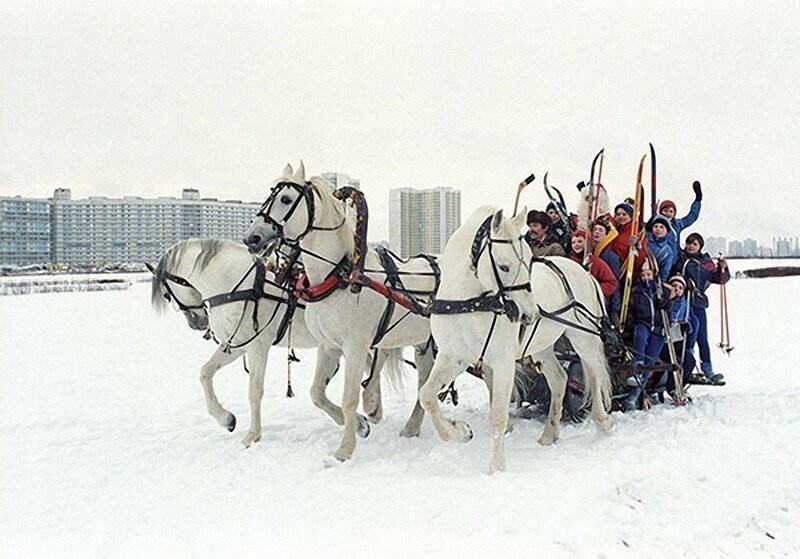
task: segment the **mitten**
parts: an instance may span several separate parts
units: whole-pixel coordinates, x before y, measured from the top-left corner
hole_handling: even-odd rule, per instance
[[[701,185],[699,181],[694,181],[692,186],[695,194],[695,201],[699,202],[702,201],[702,192]]]

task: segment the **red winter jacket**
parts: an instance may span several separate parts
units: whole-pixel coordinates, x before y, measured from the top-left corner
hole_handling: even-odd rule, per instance
[[[631,231],[633,224],[632,221],[627,224],[619,227],[619,233],[608,246],[620,259],[621,266],[620,269],[621,277],[625,274],[626,268],[625,263],[628,257],[630,248],[629,240],[631,236]],[[642,238],[642,249],[638,250],[634,261],[634,278],[638,277],[642,265],[646,258],[646,252],[644,248],[646,245],[646,239]]]
[[[601,290],[604,296],[608,297],[616,291],[618,287],[618,281],[611,269],[603,260],[594,256],[590,256],[589,263],[589,272],[598,282]],[[569,257],[573,260],[579,263],[583,263],[583,257],[571,251]]]

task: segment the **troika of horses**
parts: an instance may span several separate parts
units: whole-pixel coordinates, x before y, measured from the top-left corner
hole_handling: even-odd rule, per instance
[[[581,193],[578,214],[567,214],[560,191],[543,180],[550,202],[548,212],[517,210],[520,192],[535,179],[533,174],[519,185],[512,216],[493,206],[479,206],[452,235],[440,256],[420,255],[403,260],[385,247],[367,245],[368,209],[363,193],[349,186],[336,190],[321,177],[306,178],[304,165],[285,167],[244,235],[244,244],[214,239],[189,239],[170,246],[152,271],[152,305],[159,310],[171,304],[183,313],[190,326],[218,344],[199,374],[208,412],[222,426],[233,432],[237,419],[219,402],[212,385],[216,371],[242,357],[249,376],[250,426],[242,441],[246,448],[261,439],[261,405],[267,361],[271,345],[287,348],[287,396],[292,396],[291,369],[295,348],[317,348],[310,400],[344,428],[333,456],[341,462],[352,458],[358,437],[366,437],[382,416],[381,373],[397,379],[410,364],[418,373],[417,402],[399,435],[418,437],[426,411],[442,441],[469,441],[474,435],[467,423],[446,417],[442,402],[458,403],[455,379],[465,371],[482,379],[487,386],[491,440],[489,471],[506,469],[504,442],[510,416],[545,419],[539,443],[546,446],[558,441],[561,420],[580,421],[589,414],[601,434],[610,429],[612,409],[630,410],[665,402],[665,393],[677,406],[686,402],[688,383],[723,384],[719,374],[698,379],[692,343],[699,343],[702,367],[710,360],[699,341],[700,328],[683,293],[703,294],[692,275],[692,252],[688,252],[680,273],[670,277],[678,260],[664,261],[662,253],[687,224],[655,212],[646,225],[642,224],[642,162],[638,171],[636,196],[615,209],[624,214],[616,218],[608,212],[608,196],[601,182],[603,151],[593,161],[590,182],[577,185]],[[627,259],[618,265],[612,290],[605,280],[603,252],[621,237]],[[329,399],[325,390],[342,363],[344,380],[340,407]],[[707,282],[725,283],[726,275],[702,267]],[[661,243],[662,221],[673,238]],[[403,360],[404,349],[413,349],[413,363]],[[719,345],[730,354],[730,343]]]

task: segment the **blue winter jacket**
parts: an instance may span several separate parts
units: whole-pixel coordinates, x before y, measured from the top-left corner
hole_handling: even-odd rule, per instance
[[[674,273],[681,273],[691,284],[691,308],[708,308],[708,299],[705,292],[712,283],[719,284],[730,279],[730,271],[726,266],[724,274],[716,262],[706,253],[700,253],[690,256],[685,250],[681,250],[673,268]]]
[[[647,246],[652,252],[656,260],[658,267],[658,274],[663,284],[666,283],[670,275],[671,270],[673,266],[675,257],[675,253],[672,248],[669,239],[669,234],[661,238],[657,238],[650,232],[646,233],[647,241]]]
[[[669,313],[670,303],[669,299],[658,299],[655,282],[651,280],[645,282],[640,280],[634,287],[631,298],[631,306],[630,311],[634,324],[643,324],[647,326],[651,332],[658,334],[663,334],[663,323],[661,309],[665,308]]]
[[[671,229],[667,235],[674,254],[677,255],[681,249],[680,246],[680,235],[683,230],[694,224],[699,217],[701,206],[701,202],[695,200],[691,205],[689,213],[685,216],[681,218],[673,218],[671,222]]]

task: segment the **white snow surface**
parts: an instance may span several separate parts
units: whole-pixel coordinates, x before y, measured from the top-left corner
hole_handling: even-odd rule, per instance
[[[341,429],[311,404],[308,394],[314,362],[314,351],[297,352],[303,361],[292,368],[296,398],[286,399],[286,350],[274,348],[268,368],[261,442],[246,450],[240,442],[249,419],[246,373],[238,362],[219,372],[216,384],[221,401],[240,421],[236,432],[228,433],[206,413],[198,377],[200,367],[215,348],[186,326],[180,313],[156,314],[149,306],[149,285],[136,282],[130,290],[0,297],[3,331],[0,337],[0,555],[7,557],[608,557],[790,557],[800,554],[800,444],[800,344],[795,336],[798,277],[733,281],[728,290],[734,350],[729,358],[713,347],[716,371],[726,374],[727,387],[691,387],[692,404],[684,407],[661,405],[648,412],[613,413],[614,427],[605,437],[590,423],[563,426],[561,440],[551,448],[537,445],[542,423],[515,418],[506,446],[508,471],[488,476],[489,442],[486,388],[467,374],[459,378],[460,404],[445,413],[468,421],[476,434],[469,444],[446,444],[439,440],[428,418],[418,439],[397,436],[413,404],[417,376],[411,369],[401,391],[384,390],[385,419],[357,446],[353,460],[341,465],[331,459]],[[712,344],[719,336],[717,287],[711,287],[709,318]],[[335,402],[341,398],[341,378],[335,378],[328,390]]]

